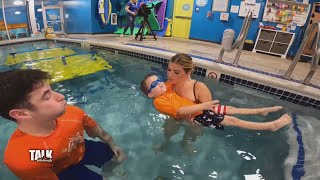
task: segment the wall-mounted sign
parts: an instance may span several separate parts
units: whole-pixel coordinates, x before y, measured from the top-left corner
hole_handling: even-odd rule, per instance
[[[212,7],[212,11],[225,12],[227,12],[229,4],[229,0],[214,0],[213,3]]]
[[[117,14],[115,13],[111,13],[111,25],[117,25]]]
[[[190,9],[190,4],[185,4],[182,6],[182,10],[187,11],[191,10]]]
[[[303,26],[308,18],[309,13],[310,9],[310,4],[305,4],[298,2],[293,2],[295,1],[283,3],[276,0],[268,0],[265,7],[263,17],[263,21],[266,21],[273,22],[285,25],[290,25],[293,23],[299,26]]]
[[[198,8],[197,6],[195,9],[195,13],[196,11],[198,13],[200,10],[199,6]]]
[[[208,0],[196,0],[196,5],[200,7],[206,6],[208,2]]]
[[[221,13],[220,16],[220,20],[223,21],[228,21],[229,17],[229,13]]]
[[[242,17],[245,17],[250,10],[253,14],[252,18],[258,18],[261,5],[261,3],[250,3],[244,2],[242,1],[240,5],[239,15],[238,13],[238,15]]]

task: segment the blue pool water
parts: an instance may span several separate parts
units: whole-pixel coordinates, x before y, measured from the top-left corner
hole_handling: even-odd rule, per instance
[[[314,178],[319,177],[319,155],[320,117],[318,110],[287,103],[269,95],[239,86],[234,86],[216,82],[211,79],[195,76],[194,78],[207,84],[215,99],[219,99],[222,104],[240,107],[259,107],[281,105],[285,107],[282,111],[264,116],[236,116],[243,119],[259,122],[276,119],[285,113],[296,113],[296,128],[291,125],[276,132],[251,131],[227,126],[224,131],[204,128],[202,134],[193,144],[196,151],[192,154],[187,153],[181,144],[185,129],[190,125],[183,125],[178,132],[172,139],[172,143],[162,151],[154,151],[153,146],[161,142],[163,138],[162,126],[168,118],[155,110],[150,99],[148,99],[140,92],[139,85],[144,76],[152,72],[165,76],[166,68],[161,65],[149,62],[145,60],[101,50],[95,50],[97,54],[107,60],[114,67],[110,72],[103,71],[52,85],[53,89],[65,95],[68,103],[81,107],[91,116],[108,132],[112,135],[115,141],[127,154],[127,160],[110,173],[101,172],[112,177],[109,179],[127,179],[131,180],[154,179],[220,179],[235,180],[256,177],[260,174],[264,179],[273,180],[292,179],[292,176],[298,176],[295,167],[302,167],[305,172],[305,177]],[[9,138],[15,127],[14,123],[1,119],[0,124],[0,153],[2,154]],[[28,51],[33,50],[38,47],[45,48],[51,48],[62,45],[51,42],[40,42],[31,44],[13,45],[15,52]],[[8,67],[3,64],[8,53],[12,51],[12,46],[1,48],[0,71],[20,67],[18,66]],[[1,162],[0,167],[1,179],[16,179]],[[90,50],[83,49],[76,45],[66,45],[78,53],[84,53]],[[297,142],[297,136],[300,132],[303,144]],[[304,154],[297,154],[302,147]],[[296,162],[298,158],[303,158],[303,161]]]

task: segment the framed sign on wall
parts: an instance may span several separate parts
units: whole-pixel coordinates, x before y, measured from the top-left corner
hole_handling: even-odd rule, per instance
[[[115,13],[111,13],[111,25],[117,25],[117,14]]]
[[[212,11],[223,12],[227,12],[229,4],[229,0],[214,0],[213,3],[212,7]]]
[[[238,15],[242,17],[245,17],[250,10],[253,14],[253,18],[258,18],[259,13],[261,5],[260,3],[250,3],[242,1],[240,5],[239,15],[238,13]]]
[[[208,2],[208,0],[196,0],[196,5],[200,7],[206,6]]]
[[[266,4],[263,16],[263,21],[274,22],[279,24],[288,25],[294,24],[298,26],[304,26],[308,18],[310,9],[310,4],[306,4],[299,2],[284,0],[268,0]]]

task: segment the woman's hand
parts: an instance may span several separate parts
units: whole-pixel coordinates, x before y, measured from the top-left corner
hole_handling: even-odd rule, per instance
[[[117,160],[119,163],[123,161],[126,157],[125,153],[117,146],[115,145],[111,147],[112,150],[117,158]]]
[[[219,100],[216,100],[212,101],[206,102],[199,104],[201,107],[200,109],[203,110],[209,110],[213,111],[215,106],[219,105]],[[198,122],[194,121],[194,114],[188,114],[190,115],[186,115],[185,118],[189,123],[194,125],[195,124],[199,124]]]
[[[137,12],[131,12],[131,15],[136,16]]]
[[[215,101],[211,101],[202,103],[201,104],[203,108],[203,110],[209,110],[213,111],[215,106],[218,106],[220,102],[218,101],[220,100],[213,100]]]

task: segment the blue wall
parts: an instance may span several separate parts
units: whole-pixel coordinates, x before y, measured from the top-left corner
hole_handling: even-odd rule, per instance
[[[227,12],[229,12],[229,21],[220,21],[220,12],[214,12],[212,18],[208,19],[206,16],[208,11],[211,11],[213,0],[208,0],[208,4],[205,6],[200,8],[200,12],[193,12],[192,21],[190,32],[190,38],[214,42],[221,43],[224,29],[234,29],[237,37],[241,29],[244,17],[239,17],[237,13],[230,13],[230,9],[231,5],[235,5],[240,6],[241,0],[229,0],[229,8]],[[98,0],[64,0],[65,4],[65,12],[70,15],[66,20],[66,29],[67,33],[112,33],[116,30],[117,26],[108,24],[103,26],[98,11]],[[263,13],[266,0],[256,0],[257,3],[261,3],[260,13],[258,19],[253,19],[246,39],[252,40],[255,42],[259,28],[259,24],[262,20]],[[174,0],[168,0],[166,12],[166,17],[173,18]],[[112,12],[116,12],[120,9],[119,4],[119,0],[111,0],[112,6]],[[300,40],[304,36],[298,37],[298,36],[302,28],[297,27],[295,31],[296,35],[295,44],[299,45]],[[297,48],[293,47],[289,54],[294,54]],[[264,22],[265,24],[272,25],[277,25],[269,22]],[[318,0],[310,0],[310,4],[316,1]],[[194,8],[196,8],[196,4],[194,0]]]
[[[190,32],[190,38],[203,40],[210,41],[218,43],[221,43],[224,30],[227,29],[231,29],[235,30],[237,37],[241,29],[244,17],[239,17],[237,13],[230,13],[230,9],[231,5],[235,5],[240,6],[241,0],[230,0],[229,4],[229,8],[227,12],[229,12],[229,19],[228,21],[220,21],[220,12],[214,12],[213,17],[209,19],[206,16],[208,11],[211,11],[213,0],[208,0],[208,4],[204,7],[200,7],[200,12],[193,12],[191,29]],[[255,40],[257,36],[258,29],[259,23],[262,19],[263,12],[265,3],[265,0],[257,0],[256,2],[261,4],[259,15],[258,19],[253,19],[246,39]],[[194,1],[194,8],[198,7]]]
[[[36,22],[39,23],[40,27],[40,32],[41,30],[41,29],[45,28],[44,27],[43,19],[42,12],[37,12],[37,9],[41,8],[41,5],[36,5],[34,9],[35,9],[35,14]]]
[[[243,17],[239,17],[237,13],[230,13],[230,9],[231,5],[240,5],[241,0],[229,0],[229,8],[227,12],[229,12],[229,22],[220,21],[220,12],[214,12],[212,18],[208,19],[206,16],[208,11],[211,11],[213,0],[208,0],[208,4],[205,6],[200,8],[200,12],[193,12],[192,21],[190,32],[190,38],[214,42],[221,43],[224,30],[230,28],[235,30],[237,36],[240,31],[244,19]],[[101,19],[98,13],[98,0],[64,0],[64,6],[65,12],[70,17],[65,19],[66,33],[87,33],[91,34],[100,33],[113,33],[116,29],[118,25],[111,25],[110,22],[106,25],[102,25]],[[23,7],[10,7],[5,9],[8,24],[23,23],[27,23],[26,8],[22,6]],[[246,39],[255,40],[257,36],[259,23],[262,19],[265,4],[267,0],[256,0],[257,3],[261,3],[260,13],[258,18],[253,20]],[[307,23],[304,27],[297,27],[295,31],[296,35],[294,44],[288,54],[289,55],[295,54],[304,34],[303,34],[307,26]],[[167,0],[166,17],[173,18],[174,0]],[[36,22],[40,23],[41,28],[43,28],[42,13],[36,11],[41,6],[35,6],[35,16],[39,20]],[[112,6],[112,12],[116,12],[120,9],[119,4],[119,0],[111,0]],[[320,0],[310,0],[309,3],[312,4]],[[277,25],[274,23],[264,22],[264,24],[273,25]],[[2,9],[0,9],[0,20],[2,20]],[[20,15],[13,14],[16,11],[21,11]],[[196,4],[194,0],[194,8],[196,8]]]
[[[167,5],[165,17],[172,19],[173,15],[174,5],[174,0],[168,0],[167,3]]]
[[[64,10],[66,15],[67,13],[69,17],[65,19],[65,24],[66,32],[69,33],[92,33],[91,8],[91,4],[90,0],[64,0]]]
[[[117,25],[111,25],[110,20],[111,19],[110,17],[108,24],[103,26],[98,9],[98,1],[100,0],[92,0],[91,3],[91,11],[92,29],[92,33],[114,33],[112,32],[116,31]],[[112,5],[112,13],[116,13],[119,9],[118,0],[110,0]]]
[[[64,5],[65,13],[69,15],[69,18],[65,18],[66,28],[66,32],[69,33],[87,33],[91,34],[100,33],[111,33],[115,31],[117,26],[115,25],[111,25],[110,22],[106,25],[103,25],[100,17],[98,11],[98,0],[64,0]],[[112,12],[116,12],[118,9],[118,5],[117,7],[118,0],[111,0],[112,6]]]
[[[9,8],[5,8],[6,18],[8,24],[14,24],[23,23],[27,23],[26,8],[24,7],[7,7]],[[37,9],[42,7],[40,6],[42,5],[39,5],[35,6],[35,16],[37,20],[37,24],[38,22],[40,25],[40,29],[44,28],[43,21],[42,12],[37,12]],[[3,20],[3,13],[1,8],[0,11],[0,20]],[[20,11],[22,13],[18,15],[14,14],[16,11]]]
[[[98,11],[98,1],[100,0],[92,0],[91,3],[91,13],[92,11],[91,17],[92,25],[92,29],[91,33],[112,33],[116,30],[118,26],[116,25],[111,25],[109,19],[109,23],[107,25],[103,25],[100,17]],[[168,17],[172,18],[173,8],[173,0],[168,0],[167,4],[166,17]],[[120,10],[119,0],[110,0],[112,5],[112,13],[115,13]],[[139,4],[145,0],[138,0],[138,4]],[[136,28],[140,26],[136,24]],[[126,23],[122,24],[125,25],[125,24]],[[130,0],[126,0],[128,1]]]
[[[5,8],[5,13],[7,24],[12,24],[27,23],[27,14],[26,7],[22,6],[17,6],[19,7],[9,7]],[[0,11],[0,20],[3,20],[3,12],[1,8]],[[20,14],[15,14],[16,11],[20,11],[22,13]]]
[[[220,21],[220,12],[214,12],[213,17],[209,19],[206,16],[208,11],[211,11],[213,0],[208,0],[208,4],[204,7],[200,7],[200,12],[193,12],[192,18],[192,22],[190,32],[190,38],[214,42],[217,43],[221,43],[224,30],[227,29],[231,29],[235,30],[237,37],[241,29],[243,23],[244,17],[239,17],[237,13],[230,13],[230,9],[231,5],[240,6],[241,0],[230,0],[229,4],[229,8],[227,12],[229,13],[229,20],[225,22],[226,21]],[[265,22],[262,21],[264,9],[267,0],[256,0],[256,3],[261,3],[261,5],[258,18],[252,20],[250,28],[246,39],[255,42],[259,29],[259,22],[263,22],[265,26],[266,25],[275,26],[278,24],[277,23]],[[301,36],[300,32],[306,28],[304,27],[297,27],[293,32],[296,34],[294,42],[290,49],[288,53],[289,56],[293,56],[297,50],[303,37],[303,33]],[[309,3],[317,2],[319,0],[310,0]],[[194,10],[197,6],[194,0]]]

